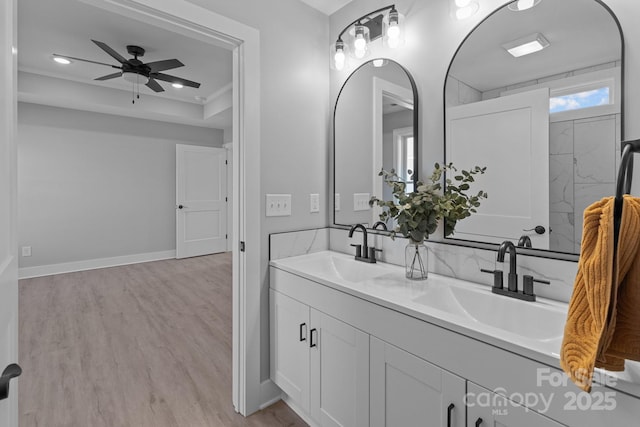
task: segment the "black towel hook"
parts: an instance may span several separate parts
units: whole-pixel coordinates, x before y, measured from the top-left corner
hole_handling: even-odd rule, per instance
[[[617,177],[614,207],[614,252],[616,252],[619,235],[622,212],[623,200],[624,194],[629,194],[631,190],[633,171],[633,154],[640,151],[640,139],[621,142],[622,150],[621,159]]]

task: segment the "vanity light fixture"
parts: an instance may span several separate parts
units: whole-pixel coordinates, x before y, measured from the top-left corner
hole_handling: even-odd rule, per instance
[[[463,20],[468,18],[474,15],[479,9],[479,5],[478,0],[452,0],[452,7],[453,5],[452,13],[454,17],[458,20]]]
[[[509,10],[518,12],[526,10],[532,8],[540,3],[543,0],[518,0],[511,3],[507,6]]]
[[[536,33],[529,36],[524,37],[502,45],[503,48],[514,57],[519,57],[537,52],[549,46],[550,44],[546,38],[541,33]]]
[[[397,10],[393,4],[374,11],[355,20],[342,30],[332,48],[332,69],[341,70],[345,67],[349,55],[359,59],[366,57],[368,53],[370,43],[379,38],[384,37],[385,44],[390,48],[396,48],[400,46],[403,40],[402,27],[403,16]]]

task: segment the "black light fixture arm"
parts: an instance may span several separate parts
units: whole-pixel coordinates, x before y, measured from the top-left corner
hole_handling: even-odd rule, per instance
[[[386,10],[395,9],[395,4],[393,4],[376,10],[360,17],[352,22],[348,25],[340,32],[338,37],[336,41],[338,41],[336,42],[342,41],[342,37],[346,31],[354,25],[359,24],[361,24],[363,19],[368,18],[378,13],[386,11]]]

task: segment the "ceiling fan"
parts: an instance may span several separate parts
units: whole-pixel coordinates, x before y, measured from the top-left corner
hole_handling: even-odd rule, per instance
[[[102,81],[122,77],[131,83],[144,84],[155,92],[164,92],[163,87],[155,80],[160,80],[174,84],[196,88],[200,88],[200,83],[162,73],[164,71],[174,69],[185,65],[177,59],[171,59],[144,63],[137,58],[144,56],[145,51],[143,48],[133,45],[127,45],[127,52],[134,57],[128,60],[103,42],[92,40],[95,44],[121,64],[119,65],[113,65],[96,61],[56,54],[53,54],[53,56],[108,66],[121,71],[96,78],[95,80]]]

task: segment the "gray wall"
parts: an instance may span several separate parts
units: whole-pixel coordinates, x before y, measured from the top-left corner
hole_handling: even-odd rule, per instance
[[[224,134],[219,130],[202,128],[36,105],[20,103],[18,110],[18,174],[19,246],[32,246],[32,257],[20,257],[20,267],[29,267],[127,255],[175,250],[175,147],[177,143],[198,145],[221,146]]]
[[[328,226],[327,195],[328,191],[329,97],[329,28],[327,16],[298,0],[265,1],[261,0],[188,0],[192,3],[257,29],[260,33],[260,52],[261,98],[260,102],[261,138],[261,241],[247,243],[248,247],[259,244],[261,253],[261,284],[247,284],[251,292],[259,292],[261,297],[260,330],[251,332],[260,340],[261,356],[261,380],[269,378],[268,237],[270,233]],[[292,215],[288,217],[264,217],[266,193],[292,193]],[[309,213],[311,192],[320,194],[320,213]]]

